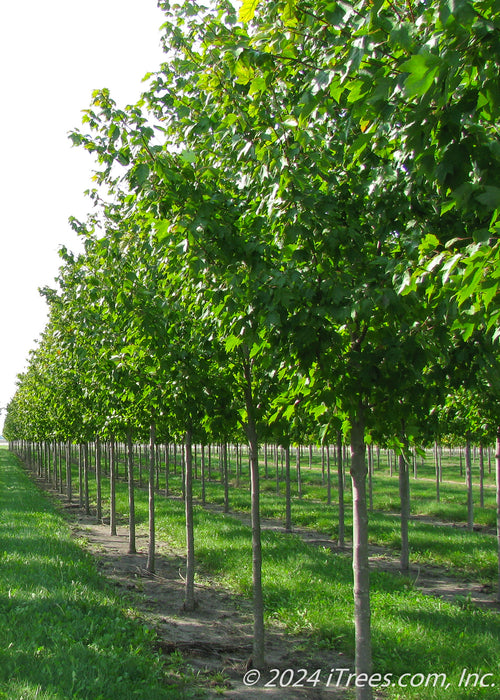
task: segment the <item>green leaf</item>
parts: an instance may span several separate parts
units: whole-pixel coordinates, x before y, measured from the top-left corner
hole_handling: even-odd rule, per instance
[[[243,3],[240,9],[239,13],[239,17],[240,21],[244,22],[248,22],[252,20],[254,16],[256,8],[260,0],[243,0]]]
[[[241,61],[238,61],[235,66],[234,70],[236,77],[236,82],[242,85],[246,85],[251,82],[254,76],[254,72],[252,67]]]
[[[487,310],[491,302],[494,298],[499,292],[499,285],[495,283],[491,283],[488,287],[483,288],[481,292],[481,297],[485,307]]]
[[[156,237],[158,242],[160,242],[169,237],[170,233],[170,229],[171,223],[169,220],[163,220],[155,222]]]
[[[463,337],[464,341],[467,341],[472,335],[476,327],[476,324],[472,322],[466,322],[462,324],[463,332]]]
[[[410,73],[404,83],[406,96],[411,97],[422,96],[429,90],[439,70],[440,64],[440,60],[437,56],[427,53],[414,55],[400,66],[400,71]]]
[[[476,196],[477,200],[486,206],[491,209],[495,209],[500,207],[500,188],[493,186],[486,186],[483,193]]]
[[[243,342],[243,338],[241,336],[231,335],[226,339],[225,344],[225,348],[226,352],[230,352],[237,347]]]
[[[466,286],[461,289],[457,295],[457,300],[460,307],[471,295],[475,294],[480,283],[483,278],[484,272],[483,266],[481,265],[477,267],[471,267],[472,276],[472,280],[468,282]]]
[[[462,257],[461,252],[450,257],[443,266],[442,270],[444,274],[443,277],[443,283],[445,284],[448,280],[456,266],[459,261]]]
[[[137,167],[134,174],[136,183],[141,186],[145,183],[149,176],[150,171],[149,166],[145,163],[140,163]]]
[[[322,404],[318,406],[317,406],[312,410],[312,414],[315,420],[316,420],[322,415],[327,412],[328,409],[326,405]]]
[[[181,158],[186,162],[191,164],[196,162],[197,158],[197,156],[195,152],[191,150],[185,149],[187,150],[183,150],[181,154]]]

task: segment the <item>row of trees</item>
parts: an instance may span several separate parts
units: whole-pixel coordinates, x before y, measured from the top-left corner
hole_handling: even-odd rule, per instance
[[[500,422],[498,399],[499,278],[498,96],[500,14],[493,0],[448,2],[365,2],[326,3],[319,0],[245,0],[238,14],[231,2],[160,4],[165,13],[164,36],[165,62],[138,103],[120,110],[106,90],[96,91],[83,119],[88,132],[74,131],[72,141],[96,156],[96,188],[88,192],[95,206],[87,222],[72,221],[85,243],[79,256],[65,250],[57,290],[45,289],[51,318],[8,411],[5,432],[9,438],[87,440],[100,436],[183,438],[186,464],[186,519],[190,522],[191,445],[244,433],[251,451],[254,626],[254,664],[264,664],[259,497],[258,443],[270,438],[284,445],[349,436],[353,501],[353,554],[357,673],[371,673],[371,654],[365,452],[367,435],[399,445],[402,504],[408,504],[408,445],[438,432],[443,421],[456,423],[454,432],[494,435]],[[359,700],[372,697],[370,687],[357,688]]]

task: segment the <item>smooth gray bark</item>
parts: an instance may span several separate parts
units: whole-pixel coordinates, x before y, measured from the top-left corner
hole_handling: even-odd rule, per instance
[[[285,455],[285,530],[288,534],[292,531],[291,508],[291,485],[290,462],[290,449],[288,444],[284,449]]]
[[[206,496],[205,473],[205,445],[202,445],[201,448],[201,502],[204,507],[206,503]]]
[[[262,586],[262,555],[260,509],[260,478],[258,464],[258,440],[252,382],[252,368],[247,349],[244,360],[244,390],[247,419],[246,429],[249,446],[250,458],[251,493],[252,556],[253,618],[253,646],[252,663],[253,667],[263,669],[265,664],[264,610]]]
[[[400,520],[401,542],[400,565],[402,573],[406,574],[409,570],[409,539],[408,535],[409,527],[410,505],[410,493],[409,466],[403,454],[399,454],[399,484],[400,506]]]
[[[481,441],[479,448],[479,461],[480,483],[480,507],[483,508],[484,506],[484,447]]]
[[[301,467],[301,463],[300,446],[296,446],[296,466],[297,482],[298,498],[302,500],[302,484]]]
[[[90,515],[89,487],[89,455],[88,442],[83,443],[83,465],[84,487],[84,494],[85,514]]]
[[[224,512],[229,514],[229,484],[228,463],[227,444],[225,441],[221,447],[222,451],[222,467],[223,471],[224,491]]]
[[[496,450],[496,494],[497,516],[497,531],[498,553],[498,582],[497,599],[500,604],[500,426],[497,431]]]
[[[467,525],[468,531],[473,532],[473,527],[474,514],[473,511],[473,489],[472,468],[471,445],[470,435],[466,435],[465,459],[466,475],[467,499]]]
[[[168,442],[165,446],[164,454],[165,456],[165,489],[164,491],[165,497],[169,497],[169,480],[170,462],[169,445]]]
[[[134,452],[132,440],[132,432],[130,428],[127,431],[127,455],[128,477],[128,488],[129,510],[129,540],[128,553],[132,554],[136,554],[136,534],[135,511],[134,480]]]
[[[344,479],[343,456],[343,450],[342,433],[339,431],[337,435],[337,463],[338,485],[338,504],[339,508],[338,539],[338,544],[339,548],[343,549],[345,545],[345,520],[344,497]]]
[[[438,504],[440,501],[440,467],[439,462],[438,445],[436,441],[434,444],[435,472],[436,480],[436,500]]]
[[[195,563],[194,558],[194,538],[193,505],[192,483],[193,469],[192,446],[192,435],[189,429],[185,435],[185,511],[186,533],[186,572],[185,589],[184,610],[189,611],[193,611],[195,607],[194,586]]]
[[[69,439],[66,444],[66,479],[67,499],[70,504],[72,501],[72,485],[71,462],[71,444]]]
[[[351,422],[351,469],[353,508],[353,566],[354,588],[355,628],[355,669],[357,676],[364,673],[369,677],[372,672],[371,616],[370,599],[370,580],[368,550],[368,517],[366,483],[367,471],[365,437],[365,420],[363,408],[360,404]],[[367,684],[356,688],[356,700],[373,700],[372,688]]]
[[[110,443],[110,456],[109,461],[110,483],[110,533],[113,537],[117,534],[116,525],[116,450],[114,438],[112,436]]]
[[[101,442],[98,436],[95,442],[95,463],[96,485],[96,519],[99,524],[102,520],[102,482],[101,484],[102,467],[101,458],[102,460],[101,451]]]
[[[153,421],[150,426],[149,459],[148,482],[148,528],[149,532],[148,537],[148,554],[146,568],[149,573],[155,573],[155,483],[156,431],[155,423]]]
[[[327,476],[327,504],[331,506],[331,493],[332,489],[331,478],[331,466],[330,451],[328,443],[326,446],[326,454]]]

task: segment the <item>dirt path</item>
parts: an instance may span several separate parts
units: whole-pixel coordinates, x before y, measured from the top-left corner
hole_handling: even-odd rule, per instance
[[[157,542],[156,572],[153,577],[145,571],[147,556],[147,533],[137,529],[137,554],[128,554],[128,528],[118,527],[117,536],[110,537],[109,525],[96,523],[94,516],[87,516],[78,508],[61,502],[62,510],[71,511],[73,532],[93,553],[103,574],[130,600],[130,604],[157,633],[159,650],[168,656],[178,651],[183,655],[178,664],[178,673],[185,678],[187,687],[197,686],[210,697],[223,697],[227,700],[256,699],[302,700],[306,698],[317,700],[351,700],[354,694],[334,685],[339,673],[331,675],[332,669],[352,669],[354,662],[341,654],[317,649],[311,650],[309,639],[288,634],[277,626],[268,628],[266,634],[266,657],[270,668],[255,686],[248,687],[242,682],[250,661],[252,645],[252,616],[249,602],[222,587],[208,577],[199,577],[196,589],[197,609],[192,613],[183,612],[184,584],[182,573],[185,567],[183,554],[164,543]],[[500,610],[493,591],[487,591],[480,584],[454,579],[436,567],[411,567],[410,575],[416,588],[429,595],[438,596],[451,601],[459,599],[496,611]],[[265,683],[272,680],[274,670],[294,669],[294,681],[300,682],[299,669],[306,669],[310,674],[320,668],[319,682],[302,682],[302,687],[279,687],[279,676],[273,687],[264,687]],[[382,547],[370,546],[372,567],[399,575],[399,558]],[[294,528],[294,533],[310,544],[339,551],[336,543],[321,533],[302,528]],[[282,522],[274,519],[262,519],[262,529],[284,530]],[[249,514],[230,512],[231,516],[249,525]],[[375,700],[383,700],[384,694],[376,691]],[[209,505],[209,510],[220,511],[220,506]],[[286,673],[282,678],[284,683],[290,682]]]
[[[290,635],[276,627],[266,630],[266,657],[270,671],[263,672],[261,682],[249,688],[242,682],[252,651],[252,616],[249,602],[226,590],[205,576],[196,587],[197,609],[192,613],[183,612],[184,584],[181,572],[184,568],[184,557],[164,543],[157,543],[156,572],[153,576],[145,571],[147,556],[147,534],[139,530],[137,537],[137,554],[128,554],[128,528],[118,527],[116,536],[109,536],[109,525],[97,524],[94,518],[73,509],[76,517],[72,525],[74,536],[84,543],[96,558],[101,572],[130,599],[131,604],[158,633],[158,648],[167,655],[179,650],[196,677],[196,684],[205,690],[209,697],[221,697],[231,700],[267,698],[285,700],[300,700],[307,698],[318,700],[347,700],[354,696],[334,686],[339,674],[334,674],[331,683],[327,688],[328,677],[332,669],[352,668],[352,661],[341,654],[319,650],[309,651],[310,643],[306,638]],[[294,670],[294,682],[300,682],[299,669],[307,669],[310,674],[317,669],[322,669],[316,688],[304,682],[302,688],[282,687],[263,687],[264,683],[273,680],[272,668]],[[189,672],[184,669],[183,674],[189,678]],[[288,682],[286,674],[282,682]]]

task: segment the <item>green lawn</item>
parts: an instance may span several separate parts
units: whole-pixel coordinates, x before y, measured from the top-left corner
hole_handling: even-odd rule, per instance
[[[372,574],[372,616],[374,671],[382,676],[389,673],[392,684],[384,690],[390,700],[467,700],[474,698],[497,700],[500,683],[500,619],[498,614],[475,609],[463,600],[451,603],[425,596],[412,588],[411,580],[375,570]],[[267,623],[278,622],[290,631],[310,635],[310,644],[303,654],[310,668],[314,667],[314,650],[319,647],[343,652],[353,658],[354,643],[351,563],[345,555],[304,544],[299,537],[266,530],[263,534],[264,571],[263,578]],[[195,509],[195,543],[198,571],[248,597],[251,593],[251,530],[231,515],[210,512],[197,505]],[[458,578],[467,576],[494,582],[496,573],[496,544],[494,535],[480,532],[467,533],[463,527],[453,527],[414,520],[411,525],[410,538],[413,561],[446,565]],[[299,500],[294,486],[293,523],[316,528],[332,535],[336,533],[336,505],[327,506],[318,464],[314,469],[303,469],[304,498]],[[166,499],[158,495],[156,502],[158,538],[180,549],[184,546],[184,509],[180,498]],[[394,513],[384,513],[377,508],[370,516],[370,540],[398,549],[399,541],[399,523]],[[283,484],[277,496],[275,479],[263,480],[262,510],[264,515],[283,518],[284,513]],[[379,468],[374,477],[374,507],[388,499],[396,506],[397,478],[389,476],[385,468]],[[433,481],[421,479],[412,482],[414,496],[412,513],[425,513],[432,502]],[[460,507],[460,517],[465,513],[463,483],[442,483],[442,507]],[[230,508],[249,510],[248,486],[245,473],[240,476],[238,489],[233,468]],[[117,509],[125,521],[128,507],[124,470],[121,464],[117,498]],[[137,520],[145,526],[147,519],[147,492],[143,489],[136,489]],[[223,486],[214,480],[207,484],[207,498],[213,502],[223,502]],[[464,668],[466,673],[486,678],[485,687],[475,684],[473,675],[467,686],[463,680]],[[180,494],[180,472],[177,468],[177,475],[169,479],[174,494]],[[415,674],[412,688],[407,675],[405,688],[398,686],[398,678],[407,673]],[[350,491],[346,494],[348,534],[350,523]],[[108,481],[103,481],[103,496],[108,497]],[[94,481],[90,479],[91,503],[94,498]],[[199,496],[200,484],[196,481],[195,490]],[[488,501],[485,512],[492,507]]]
[[[494,688],[459,688],[459,680],[464,668],[481,674],[492,673],[500,684],[500,618],[498,614],[472,609],[468,605],[447,603],[414,591],[408,579],[379,572],[372,572],[372,596],[374,671],[382,674],[391,673],[395,679],[408,672],[422,674],[445,673],[450,687],[408,689],[387,688],[389,698],[457,700],[479,697],[488,700],[498,700],[498,690]],[[315,645],[342,651],[352,657],[354,652],[352,585],[351,563],[347,557],[303,543],[299,537],[266,530],[263,534],[263,582],[267,620],[281,622],[289,631],[310,634],[311,644],[305,657],[313,664]],[[251,529],[229,515],[211,513],[197,506],[195,531],[198,566],[224,584],[247,596],[251,594]],[[184,545],[183,504],[178,500],[157,499],[158,537],[177,547]],[[142,523],[146,523],[147,501],[145,492],[137,492],[137,516]],[[120,483],[118,507],[126,512],[126,488]]]
[[[475,506],[475,524],[491,528],[491,532],[482,531],[470,533],[464,528],[467,521],[466,491],[456,458],[450,458],[446,452],[443,461],[443,475],[445,479],[440,486],[440,504],[435,501],[436,490],[435,481],[430,477],[433,468],[429,457],[423,464],[419,461],[419,479],[411,479],[411,513],[413,517],[409,530],[411,561],[420,564],[428,564],[444,567],[463,579],[472,579],[496,587],[498,572],[496,538],[494,532],[496,525],[496,506],[492,475],[486,473],[485,504],[483,508]],[[331,464],[332,478],[331,506],[326,504],[326,486],[322,481],[320,456],[315,452],[312,470],[307,467],[307,459],[303,459],[302,476],[302,499],[298,498],[295,466],[292,470],[292,520],[294,525],[317,530],[335,539],[338,535],[338,511],[335,466]],[[373,481],[373,510],[369,518],[369,538],[371,543],[388,547],[397,554],[400,546],[399,496],[397,475],[390,477],[386,462],[382,458],[380,465],[376,470]],[[285,519],[284,483],[281,479],[278,496],[273,464],[269,464],[267,479],[264,473],[261,456],[261,513],[263,517]],[[248,477],[248,465],[244,464],[243,473],[236,479],[234,462],[231,471],[231,487],[229,493],[230,509],[250,513],[250,497]],[[214,459],[211,481],[206,483],[206,502],[222,505],[224,498],[224,490],[217,476],[218,462]],[[346,538],[349,539],[352,526],[351,492],[348,479],[345,497]],[[176,474],[170,473],[169,484],[171,494],[181,496],[180,467]],[[199,480],[194,482],[194,496],[201,499],[201,485]],[[479,503],[479,489],[475,482],[474,491],[475,503]],[[477,463],[473,476],[477,483]],[[164,483],[160,475],[160,487]]]
[[[51,503],[31,482],[19,466],[16,459],[3,446],[0,450],[0,698],[7,700],[69,700],[148,700],[200,697],[171,683],[162,661],[153,649],[154,633],[134,617],[98,572],[91,556],[72,539],[67,524]]]
[[[390,673],[395,685],[385,689],[390,699],[459,700],[478,698],[497,700],[500,681],[500,618],[498,614],[475,609],[460,599],[455,604],[424,596],[413,588],[409,579],[380,572],[372,572],[372,603],[374,670],[382,675]],[[352,573],[349,558],[326,549],[309,546],[298,537],[266,530],[263,534],[263,582],[267,620],[280,622],[290,631],[310,635],[311,645],[305,655],[313,664],[314,649],[319,646],[342,651],[352,658],[354,651]],[[195,508],[195,530],[197,561],[202,572],[208,572],[220,582],[247,596],[251,595],[251,560],[250,529],[230,515],[209,512],[199,506]],[[472,575],[478,569],[492,576],[494,572],[477,560],[486,552],[494,559],[495,537],[448,527],[438,528],[427,523],[414,522],[411,533],[414,550],[421,553],[422,560],[440,562],[456,560]],[[157,503],[157,536],[177,547],[184,546],[184,512],[181,500],[158,498]],[[371,518],[371,531],[381,540],[397,546],[397,523],[393,517],[375,512]],[[333,510],[326,515],[326,505],[312,502],[302,504],[294,501],[295,522],[311,507],[309,525],[317,524],[317,518],[333,518]],[[284,501],[269,490],[263,497],[263,510],[268,514],[280,514]],[[144,490],[137,491],[137,518],[145,525],[147,517],[147,498]],[[246,508],[246,489],[231,491],[231,505]],[[127,509],[126,486],[122,481],[119,485],[118,508],[123,515]],[[478,673],[478,682],[484,675],[486,687],[474,686],[474,675],[467,685],[459,683],[465,668],[466,675]],[[415,687],[398,688],[397,679],[407,673],[417,674],[413,680]],[[212,482],[209,486],[210,497],[220,502],[222,487]],[[445,675],[446,687],[440,687]]]

